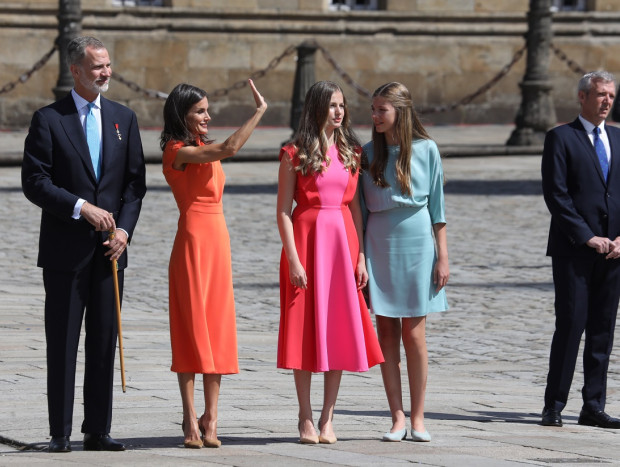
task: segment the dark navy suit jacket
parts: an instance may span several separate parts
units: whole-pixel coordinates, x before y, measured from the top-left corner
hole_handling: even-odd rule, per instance
[[[139,214],[146,189],[143,151],[135,112],[122,105],[101,97],[102,151],[102,167],[99,181],[96,180],[84,131],[73,98],[70,94],[64,98],[39,110],[34,114],[25,144],[22,172],[22,187],[27,198],[42,209],[39,245],[38,266],[54,270],[73,271],[80,269],[90,261],[97,245],[104,241],[107,235],[97,231],[83,218],[76,220],[72,218],[74,207],[79,198],[114,214],[116,225],[126,231],[131,239]],[[117,262],[120,269],[127,266],[126,250]]]
[[[551,223],[548,242],[547,256],[597,256],[596,251],[585,244],[593,235],[613,239],[620,235],[620,129],[607,125],[605,126],[611,149],[611,160],[607,183],[605,182],[598,158],[593,146],[580,120],[576,118],[573,122],[553,128],[546,135],[542,160],[542,175],[544,199],[551,214]]]

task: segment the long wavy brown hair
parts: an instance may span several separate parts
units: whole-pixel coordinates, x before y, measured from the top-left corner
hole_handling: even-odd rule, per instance
[[[404,85],[398,82],[391,82],[381,86],[375,90],[372,97],[383,97],[395,108],[396,114],[394,133],[399,142],[399,153],[396,163],[396,178],[402,194],[412,195],[411,180],[411,164],[412,144],[415,139],[431,139],[421,123],[414,108],[410,92]],[[372,134],[374,157],[369,169],[372,179],[376,185],[384,188],[390,186],[385,177],[385,172],[388,159],[387,141],[384,133],[378,133],[373,124]]]
[[[304,175],[323,172],[330,162],[330,158],[327,155],[329,145],[325,130],[329,114],[331,98],[334,92],[342,92],[345,109],[341,127],[334,129],[334,142],[337,147],[340,159],[345,167],[354,173],[359,169],[360,159],[356,150],[361,144],[351,128],[348,106],[341,89],[337,84],[330,81],[320,81],[312,85],[306,95],[303,109],[298,129],[293,139],[296,147],[299,163],[295,168]]]

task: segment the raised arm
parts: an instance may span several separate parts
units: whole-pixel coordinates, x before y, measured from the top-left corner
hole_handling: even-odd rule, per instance
[[[202,146],[185,146],[178,151],[172,167],[178,170],[183,168],[184,164],[191,163],[201,163],[217,161],[234,156],[246,142],[261,119],[267,108],[267,105],[263,97],[256,88],[252,80],[248,80],[256,105],[256,110],[253,116],[249,119],[236,131],[223,142],[204,145]]]

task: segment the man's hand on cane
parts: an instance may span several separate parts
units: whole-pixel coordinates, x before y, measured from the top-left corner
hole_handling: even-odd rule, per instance
[[[110,261],[118,260],[126,248],[128,240],[127,233],[121,229],[116,229],[115,221],[112,214],[88,202],[83,203],[80,213],[90,224],[94,226],[96,231],[105,231],[114,233],[102,244],[110,249],[104,254],[110,257]]]
[[[125,231],[121,229],[114,229],[116,230],[111,230],[112,234],[107,238],[109,239],[102,244],[110,249],[105,254],[106,256],[110,256],[111,261],[118,260],[125,249],[127,245],[127,235]]]

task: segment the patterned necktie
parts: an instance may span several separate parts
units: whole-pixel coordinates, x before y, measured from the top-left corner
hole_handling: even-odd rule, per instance
[[[95,105],[93,102],[87,104],[89,109],[86,115],[85,120],[86,137],[95,174],[97,180],[99,180],[101,167],[100,148],[100,141],[99,130],[96,118],[93,112]]]
[[[600,131],[601,131],[599,127],[595,127],[593,131],[593,144],[599,160],[605,181],[607,181],[608,172],[609,164],[605,147],[602,141],[599,136]]]

